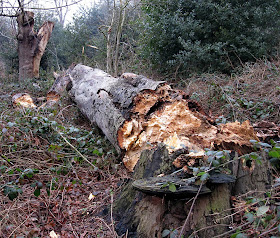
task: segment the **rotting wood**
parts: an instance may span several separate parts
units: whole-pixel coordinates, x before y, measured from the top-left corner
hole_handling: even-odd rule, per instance
[[[154,81],[143,76],[128,73],[123,75],[119,78],[115,78],[98,69],[94,69],[83,65],[76,65],[70,74],[72,86],[70,94],[80,110],[90,121],[98,126],[118,151],[124,153],[123,161],[128,170],[132,171],[139,158],[142,151],[160,143],[165,143],[170,153],[182,148],[187,148],[188,152],[187,157],[204,157],[204,148],[236,150],[240,155],[249,152],[252,146],[249,139],[258,140],[252,127],[248,121],[242,123],[236,122],[218,125],[202,110],[198,103],[190,99],[189,96],[182,91],[173,89],[165,82],[161,81]]]
[[[184,184],[184,179],[181,180],[177,177],[166,176],[162,178],[156,176],[163,174],[169,174],[174,168],[172,164],[173,159],[170,155],[165,145],[161,144],[153,149],[143,151],[133,174],[133,178],[127,185],[123,187],[122,192],[119,197],[115,202],[115,208],[114,210],[115,218],[118,222],[116,228],[119,235],[123,234],[128,230],[128,236],[145,238],[154,237],[160,237],[164,229],[172,230],[182,227],[189,212],[191,212],[191,216],[186,225],[184,236],[187,237],[195,230],[206,227],[212,227],[198,233],[199,237],[206,237],[220,234],[227,231],[227,227],[230,223],[230,217],[224,219],[224,217],[231,214],[231,206],[230,202],[231,194],[230,184],[221,184],[220,179],[213,181],[208,185],[211,191],[205,186],[203,195],[198,196],[192,211],[190,209],[192,200],[198,190],[196,186],[192,185],[191,187],[184,186],[185,192],[180,194],[180,188],[173,194],[166,188],[159,188],[159,183],[173,182],[175,185]],[[154,184],[155,190],[150,186],[146,186],[145,181],[157,180]],[[230,183],[235,182],[233,178],[227,179],[222,182]],[[137,190],[133,189],[135,185],[139,188]],[[144,180],[144,184],[139,183]]]
[[[19,105],[23,107],[30,108],[34,108],[38,107],[34,104],[34,101],[30,95],[26,93],[18,93],[14,95],[13,94],[12,101],[14,107],[15,105],[15,107]]]
[[[154,81],[143,76],[130,73],[125,73],[119,78],[115,78],[99,69],[95,69],[82,65],[73,66],[65,73],[57,77],[55,83],[49,91],[47,97],[47,105],[52,105],[59,100],[66,87],[68,87],[70,97],[74,100],[81,111],[91,122],[99,127],[119,153],[123,154],[123,161],[126,167],[129,171],[133,171],[142,151],[156,146],[160,143],[164,143],[171,154],[179,150],[184,150],[183,156],[189,160],[206,157],[204,148],[232,150],[236,151],[241,155],[251,151],[252,145],[250,140],[259,140],[248,120],[242,123],[236,122],[224,124],[216,125],[213,119],[206,114],[198,103],[190,99],[189,96],[182,91],[173,89],[164,81]],[[179,157],[175,157],[174,160],[175,165]],[[177,164],[177,168],[181,167]]]
[[[208,116],[195,101],[190,100],[189,96],[182,91],[173,89],[163,81],[158,82],[128,72],[117,79],[100,70],[81,65],[77,65],[66,74],[58,78],[49,93],[49,100],[58,101],[68,83],[69,94],[83,114],[94,124],[100,128],[118,151],[124,153],[124,163],[131,172],[135,168],[132,179],[137,180],[173,173],[175,168],[184,168],[188,166],[195,167],[199,161],[205,160],[204,148],[219,150],[233,150],[240,156],[253,150],[250,140],[258,140],[253,128],[248,121],[242,123],[236,122],[216,125],[213,119]],[[211,226],[211,230],[204,229],[197,233],[202,237],[213,236],[225,232],[230,222],[231,208],[230,199],[232,194],[237,194],[245,192],[239,186],[246,182],[246,190],[264,188],[269,182],[268,177],[263,176],[266,180],[258,179],[256,183],[252,183],[254,178],[248,168],[242,168],[241,160],[232,167],[233,174],[237,177],[236,186],[222,183],[233,183],[235,179],[229,176],[212,177],[207,185],[212,192],[198,197],[194,207],[190,210],[190,198],[183,200],[178,200],[172,196],[162,198],[135,191],[132,185],[132,181],[124,188],[120,197],[115,202],[116,219],[119,223],[117,228],[120,234],[124,234],[128,230],[135,234],[135,237],[148,237],[160,236],[163,228],[172,229],[183,225],[187,215],[192,212],[189,220],[186,225],[186,235],[190,235],[194,230]],[[265,164],[260,171],[254,173],[258,175],[266,170]],[[134,237],[131,233],[129,237]]]

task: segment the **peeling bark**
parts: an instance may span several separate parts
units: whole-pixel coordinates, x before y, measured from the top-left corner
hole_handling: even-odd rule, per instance
[[[163,142],[171,153],[181,148],[187,148],[189,157],[204,157],[204,148],[236,150],[239,154],[244,154],[251,149],[250,139],[258,140],[251,125],[248,121],[241,124],[238,122],[216,125],[213,121],[201,108],[198,103],[192,100],[182,91],[173,89],[166,83],[162,81],[154,81],[145,77],[129,73],[124,74],[119,78],[115,78],[98,69],[93,69],[89,67],[81,65],[77,65],[70,73],[72,85],[70,94],[73,99],[82,112],[90,121],[98,126],[118,151],[124,153],[123,161],[128,170],[132,171],[138,160],[142,151]]]

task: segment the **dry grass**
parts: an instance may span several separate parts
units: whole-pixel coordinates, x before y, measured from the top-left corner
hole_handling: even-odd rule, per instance
[[[280,60],[270,62],[262,61],[252,64],[247,64],[242,74],[236,76],[214,75],[206,75],[189,79],[186,85],[185,91],[190,94],[201,103],[204,108],[215,116],[220,116],[222,115],[231,121],[236,120],[242,121],[247,120],[254,122],[263,120],[272,121],[279,124],[280,118]]]

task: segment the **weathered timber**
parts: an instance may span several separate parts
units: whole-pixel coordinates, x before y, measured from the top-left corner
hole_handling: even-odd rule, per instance
[[[269,162],[266,158],[265,154],[262,154],[260,163],[246,164],[242,156],[238,158],[231,153],[231,162],[228,167],[232,172],[232,175],[214,172],[210,172],[211,175],[206,184],[208,188],[208,193],[200,194],[197,198],[191,210],[191,205],[198,187],[192,183],[190,179],[176,177],[175,165],[172,165],[174,159],[163,144],[158,145],[160,146],[142,152],[140,158],[135,167],[132,180],[124,187],[119,197],[115,202],[115,207],[114,214],[118,223],[116,227],[119,235],[124,234],[128,231],[129,237],[137,237],[141,238],[156,237],[161,237],[162,231],[166,229],[169,230],[177,229],[179,232],[181,228],[185,223],[183,234],[185,238],[193,234],[199,237],[210,237],[219,235],[229,232],[229,228],[232,221],[234,211],[231,204],[233,196],[247,194],[250,196],[256,193],[260,197],[264,196],[264,192],[271,186],[270,169]],[[173,193],[163,186],[172,183],[179,189]],[[161,177],[162,174],[172,174],[172,176],[165,176]],[[190,212],[189,221],[184,222]]]
[[[201,190],[199,190],[200,185],[195,185],[190,182],[190,180],[186,179],[181,179],[177,177],[168,176],[165,176],[161,177],[150,177],[146,179],[135,180],[132,184],[133,187],[139,190],[148,194],[157,195],[172,195],[173,197],[178,196],[178,198],[181,194],[181,197],[186,196],[193,196],[193,194],[198,194],[196,193],[202,194],[211,193],[211,190],[205,186],[204,187],[203,185]],[[175,185],[176,189],[175,191],[170,191],[168,184],[169,185],[170,184]]]
[[[255,191],[260,198],[260,192],[265,191],[270,188],[272,183],[272,179],[271,168],[270,163],[265,154],[265,152],[262,152],[258,163],[256,160],[250,160],[250,163],[247,162],[246,157],[240,159],[233,162],[232,170],[234,175],[238,178],[233,189],[232,194],[235,195],[245,194],[251,191],[251,196]]]
[[[119,78],[115,78],[98,69],[94,69],[83,65],[78,65],[69,73],[71,81],[71,89],[69,93],[81,111],[91,122],[99,127],[118,151],[124,154],[123,161],[128,170],[132,171],[138,160],[142,151],[160,143],[165,143],[170,153],[186,147],[189,152],[185,155],[194,158],[204,158],[204,148],[226,149],[238,151],[239,155],[251,150],[251,146],[250,139],[258,140],[251,126],[248,121],[241,124],[238,122],[216,125],[210,117],[206,115],[200,106],[181,90],[174,90],[166,83],[162,81],[154,81],[143,76],[129,73],[124,74]]]
[[[54,23],[50,21],[45,22],[41,27],[37,34],[34,30],[34,13],[29,11],[22,11],[17,18],[18,26],[18,33],[17,37],[18,43],[19,67],[19,79],[26,79],[35,77],[38,78],[39,76],[39,68],[41,59],[44,52],[47,44],[52,32],[54,25]]]
[[[128,231],[128,237],[160,237],[164,229],[179,229],[184,226],[183,234],[187,236],[193,233],[203,237],[214,236],[228,231],[231,215],[231,195],[246,192],[240,189],[239,185],[245,182],[248,186],[247,190],[262,188],[265,182],[258,180],[255,187],[250,186],[252,168],[243,168],[240,164],[243,159],[237,159],[238,163],[232,162],[233,175],[210,173],[210,180],[203,185],[203,189],[192,207],[192,201],[198,190],[197,184],[185,184],[184,178],[170,179],[169,174],[177,174],[176,168],[182,171],[187,175],[192,174],[188,167],[200,166],[206,162],[205,148],[216,150],[228,150],[236,152],[237,158],[253,151],[251,140],[259,140],[248,120],[242,123],[236,122],[216,125],[213,119],[208,116],[195,101],[191,100],[183,91],[173,89],[166,83],[162,81],[154,81],[142,76],[126,73],[119,78],[115,78],[98,69],[94,69],[83,65],[76,65],[68,74],[57,80],[49,94],[59,98],[68,81],[69,94],[80,110],[91,122],[99,127],[118,151],[123,154],[123,162],[129,171],[133,171],[133,178],[123,189],[119,197],[115,202],[114,214],[116,217],[118,234],[123,235]],[[176,185],[178,189],[177,193],[172,193],[165,187],[164,189],[163,183]]]
[[[181,179],[172,176],[156,177],[163,173],[169,173],[176,168],[171,165],[173,160],[165,146],[161,143],[158,147],[148,150],[143,151],[139,160],[134,170],[133,178],[122,190],[122,192],[116,201],[114,211],[115,217],[118,222],[116,228],[119,234],[124,234],[128,229],[128,237],[139,237],[143,238],[154,237],[161,237],[161,233],[165,229],[173,230],[182,227],[189,212],[192,213],[186,225],[184,235],[187,237],[196,230],[201,229],[198,233],[199,237],[209,237],[208,234],[214,235],[221,234],[227,231],[227,227],[230,223],[230,218],[223,218],[231,213],[231,205],[230,201],[231,195],[231,185],[225,183],[221,184],[209,185],[210,190],[204,186],[204,194],[199,195],[191,212],[191,204],[199,186],[193,184],[187,187],[187,179]],[[182,185],[183,189],[177,188],[178,190],[173,194],[166,188],[160,188],[165,182],[173,182],[177,185]],[[157,181],[151,187],[151,183],[147,185],[146,181],[152,181]],[[212,227],[209,229],[202,229],[206,227]],[[225,182],[234,182],[233,178],[232,180]],[[144,181],[143,185],[140,181]],[[133,189],[137,186],[137,190]]]

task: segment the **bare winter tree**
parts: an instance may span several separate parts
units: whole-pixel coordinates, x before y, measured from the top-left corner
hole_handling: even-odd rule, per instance
[[[19,63],[19,79],[35,78],[39,78],[39,72],[40,62],[45,50],[53,29],[54,23],[50,21],[46,21],[40,28],[36,33],[34,27],[34,12],[31,10],[51,10],[56,11],[59,21],[62,25],[64,24],[66,15],[68,11],[68,7],[77,3],[82,0],[75,1],[71,0],[53,0],[53,7],[44,8],[40,7],[31,7],[31,3],[35,3],[36,0],[30,0],[26,2],[23,0],[0,0],[0,16],[16,18],[17,22],[17,34],[16,39],[17,39]]]
[[[4,3],[3,0],[1,0],[1,16],[11,17],[15,17],[17,20],[17,26],[18,30],[17,37],[18,46],[19,68],[19,79],[26,79],[35,77],[38,78],[39,76],[39,68],[41,59],[53,29],[54,23],[49,21],[44,23],[36,34],[34,30],[34,13],[30,11],[25,10],[25,4],[24,0],[18,0],[12,4],[10,1]]]
[[[106,40],[107,56],[106,68],[107,72],[114,75],[115,76],[117,76],[119,72],[119,55],[121,40],[120,42],[124,24],[126,19],[126,15],[127,7],[128,7],[131,0],[114,0],[111,4],[111,1],[107,1],[108,14],[110,17],[110,21],[109,21],[107,26],[104,26],[100,28],[103,29],[107,29],[106,31],[102,30],[102,32]]]
[[[53,0],[54,3],[56,8],[55,7],[55,11],[58,17],[59,23],[63,26],[65,25],[65,21],[67,14],[69,11],[69,6],[70,6],[77,3],[77,1],[69,0]]]

